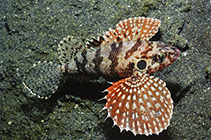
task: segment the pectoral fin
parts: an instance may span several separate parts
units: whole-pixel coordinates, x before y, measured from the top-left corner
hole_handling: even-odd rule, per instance
[[[104,107],[108,112],[108,117],[112,118],[114,122],[114,125],[117,125],[121,131],[124,130],[133,132],[135,134],[143,134],[145,135],[158,134],[168,127],[170,124],[170,120],[172,116],[173,112],[173,102],[169,91],[166,86],[165,82],[155,77],[151,76],[147,74],[141,74],[138,76],[132,76],[128,78],[123,79],[114,83],[111,87],[107,88],[108,94],[104,98],[108,101]]]

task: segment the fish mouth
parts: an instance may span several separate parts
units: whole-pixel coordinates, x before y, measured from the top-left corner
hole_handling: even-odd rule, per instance
[[[178,58],[180,54],[180,50],[177,48],[176,47],[175,59],[177,59]]]
[[[168,52],[167,53],[168,58],[171,62],[175,62],[173,61],[177,60],[178,56],[179,58],[180,51],[177,47],[170,45],[162,44],[164,51]]]
[[[168,54],[172,56],[169,57],[171,57],[171,62],[175,62],[174,61],[178,59],[176,58],[178,58],[180,54],[180,50],[176,47],[172,46],[171,48],[173,51]],[[173,54],[174,55],[172,55],[172,54]]]

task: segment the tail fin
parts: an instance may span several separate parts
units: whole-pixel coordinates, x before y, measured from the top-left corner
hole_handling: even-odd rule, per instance
[[[44,99],[48,99],[56,90],[57,89],[60,82],[62,76],[62,72],[60,69],[60,65],[45,61],[41,62],[39,61],[33,65],[25,75],[23,81],[24,86],[29,90],[31,94],[38,96],[38,98]]]

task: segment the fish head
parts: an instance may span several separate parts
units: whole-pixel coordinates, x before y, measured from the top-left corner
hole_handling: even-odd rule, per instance
[[[170,65],[179,57],[180,51],[178,48],[170,45],[165,44],[162,42],[155,42],[157,45],[157,47],[154,47],[153,50],[154,53],[153,53],[151,61],[151,65],[149,65],[147,72],[149,74],[151,74],[155,72],[163,70],[165,68]]]
[[[137,57],[137,56],[134,58],[138,58],[134,61],[133,61],[135,65],[135,71],[137,70],[141,72],[142,73],[146,73],[151,74],[162,70],[173,63],[179,57],[180,51],[178,48],[171,45],[164,44],[163,42],[158,41],[156,41],[151,42],[146,42],[139,54],[141,57]]]

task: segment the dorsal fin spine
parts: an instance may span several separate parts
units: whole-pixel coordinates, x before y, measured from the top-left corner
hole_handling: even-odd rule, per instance
[[[85,49],[89,49],[93,47],[93,48],[107,46],[107,45],[111,45],[113,43],[118,43],[121,41],[125,42],[128,41],[147,40],[148,40],[157,33],[158,29],[160,25],[160,20],[155,19],[151,18],[139,17],[134,17],[136,18],[131,18],[121,21],[117,24],[115,29],[108,28],[110,29],[103,34],[104,35],[100,35],[99,34],[98,39],[96,39],[92,37],[92,40],[88,40],[86,46],[84,46]],[[75,43],[71,41],[71,37],[70,36],[69,41],[66,40],[65,39],[63,44],[70,42],[72,42],[68,44],[73,44]],[[75,52],[69,59],[71,58],[71,59],[75,57],[78,54]],[[73,49],[75,51],[80,52],[81,50],[81,48],[77,48],[79,49]],[[62,48],[64,49],[62,50],[70,50],[68,49]],[[79,46],[75,44],[75,47]]]

